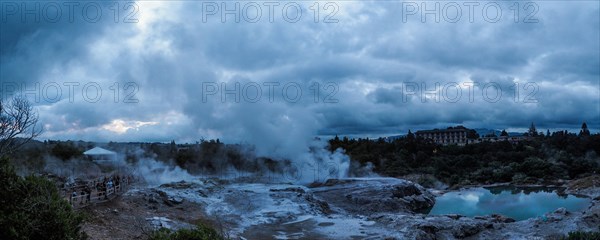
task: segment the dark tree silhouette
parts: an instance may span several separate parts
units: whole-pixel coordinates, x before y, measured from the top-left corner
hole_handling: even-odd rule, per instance
[[[415,138],[414,134],[410,131],[412,130],[409,130],[407,135],[407,139],[411,139],[411,140]]]
[[[7,155],[15,151],[28,142],[41,134],[41,127],[38,127],[38,115],[33,108],[27,99],[23,97],[16,97],[9,101],[4,101],[0,100],[0,157]]]
[[[579,135],[582,136],[590,136],[590,132],[588,128],[586,123],[584,122],[582,125]]]
[[[538,136],[538,133],[535,126],[533,122],[532,122],[528,131],[528,136],[532,136],[533,137]]]
[[[469,129],[467,132],[467,138],[470,139],[475,139],[479,138],[479,136],[477,132],[473,129]]]

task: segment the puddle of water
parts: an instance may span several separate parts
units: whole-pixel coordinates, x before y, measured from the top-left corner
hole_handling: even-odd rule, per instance
[[[494,188],[475,188],[454,192],[449,192],[441,196],[436,198],[436,203],[429,213],[430,215],[449,214],[458,214],[471,217],[487,215],[495,213],[510,217],[518,221],[539,216],[557,209],[563,207],[570,211],[579,211],[584,209],[589,206],[591,200],[588,198],[577,197],[573,195],[559,194],[556,189],[546,188],[518,188],[496,187]]]

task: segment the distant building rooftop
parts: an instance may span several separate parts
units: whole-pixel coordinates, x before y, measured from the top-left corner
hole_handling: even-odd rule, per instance
[[[84,151],[84,155],[92,156],[103,155],[116,155],[116,152],[115,152],[98,147],[96,147],[94,148],[89,150],[85,152]]]
[[[468,131],[468,129],[464,129],[458,128],[460,129],[453,128],[451,129],[442,129],[424,130],[420,130],[415,133],[434,133],[451,132],[461,132]]]

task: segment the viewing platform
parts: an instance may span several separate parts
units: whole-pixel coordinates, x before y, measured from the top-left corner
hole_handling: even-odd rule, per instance
[[[75,208],[80,208],[99,203],[107,202],[126,192],[133,182],[133,177],[131,176],[114,175],[109,177],[101,177],[85,182],[78,182],[72,185],[63,187],[60,191],[62,196],[66,200]]]

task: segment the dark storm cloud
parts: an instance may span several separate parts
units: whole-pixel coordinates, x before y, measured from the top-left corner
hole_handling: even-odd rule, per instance
[[[500,3],[504,11],[501,20],[495,23],[484,21],[479,13],[471,24],[466,15],[457,23],[428,21],[423,24],[418,14],[402,22],[402,2],[339,2],[338,23],[314,23],[309,6],[304,6],[303,18],[295,23],[286,22],[277,11],[273,24],[265,16],[257,23],[227,21],[222,24],[219,14],[203,22],[200,2],[139,2],[139,23],[114,23],[106,7],[106,17],[97,23],[89,23],[81,19],[75,21],[24,23],[17,17],[1,23],[1,81],[80,83],[75,101],[41,102],[37,104],[50,138],[69,138],[168,141],[172,139],[194,141],[202,137],[260,144],[260,150],[287,153],[296,151],[292,138],[302,142],[317,134],[395,134],[413,130],[461,124],[471,127],[526,128],[532,121],[544,128],[576,128],[585,120],[592,129],[600,129],[598,76],[600,63],[598,4],[593,2],[538,2],[537,23],[515,23],[509,7],[513,2]],[[256,102],[248,101],[242,92],[238,103],[232,94],[222,101],[222,86],[234,90],[237,82],[242,90],[251,85],[261,87],[261,100]],[[80,88],[88,82],[98,83],[103,91],[102,99],[96,102],[84,101]],[[303,91],[298,101],[289,101],[282,87],[296,83]],[[215,94],[206,95],[206,84],[219,88]],[[126,95],[133,94],[138,103],[124,103]],[[114,102],[114,84],[119,84],[119,100]],[[459,84],[462,95],[456,96],[451,84]],[[278,83],[271,99],[268,83]],[[490,86],[498,87],[501,97],[497,100]],[[477,82],[471,92],[464,83]],[[133,82],[137,88],[123,88]],[[418,86],[414,93],[407,86]]]
[[[46,74],[56,68],[67,66],[73,62],[79,60],[88,52],[84,51],[86,45],[106,33],[104,28],[113,21],[108,14],[110,3],[101,1],[97,2],[55,1],[24,2],[16,1],[3,1],[1,5],[2,15],[0,21],[0,59],[2,63],[2,70],[0,74],[0,79],[5,82],[9,81],[13,82],[28,83],[44,80]],[[90,13],[97,7],[104,11],[104,17],[99,17],[83,15],[82,11],[85,5],[93,3]]]

